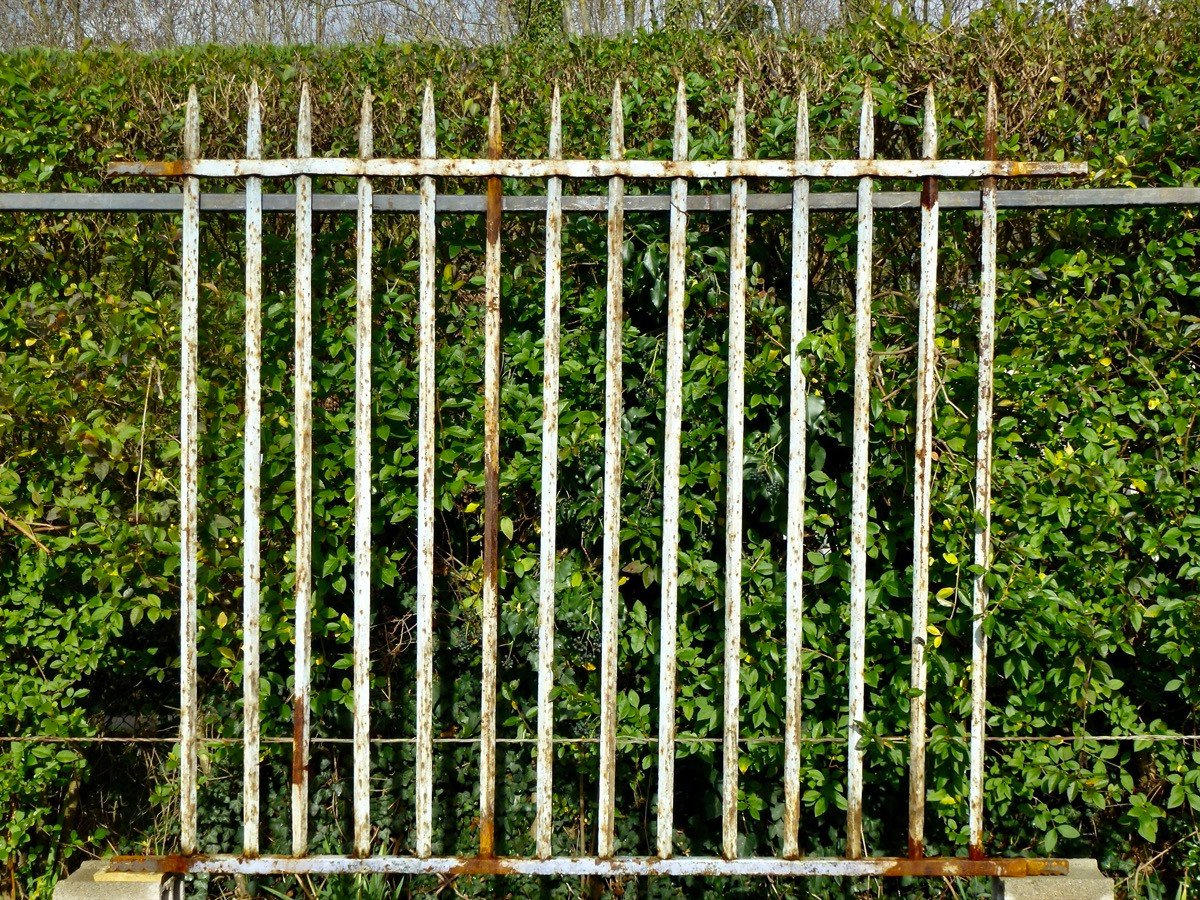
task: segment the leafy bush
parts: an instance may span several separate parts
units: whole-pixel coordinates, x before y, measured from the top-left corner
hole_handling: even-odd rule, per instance
[[[988,846],[996,854],[1096,856],[1136,896],[1164,897],[1200,857],[1200,757],[1192,740],[1107,737],[1196,733],[1200,686],[1188,639],[1197,623],[1198,230],[1193,209],[1115,209],[1007,213],[1001,220]],[[255,76],[267,98],[267,152],[287,154],[302,79],[315,88],[315,147],[353,154],[358,92],[376,93],[376,153],[412,155],[423,79],[433,78],[443,153],[473,156],[483,146],[488,91],[497,80],[505,102],[506,151],[544,156],[550,83],[563,85],[564,143],[571,155],[605,152],[608,89],[623,79],[630,155],[666,157],[676,78],[685,72],[698,159],[728,155],[732,87],[747,81],[752,153],[789,156],[800,83],[808,83],[817,154],[853,156],[861,82],[870,77],[878,100],[877,153],[914,156],[923,86],[934,82],[944,157],[982,153],[982,87],[996,76],[1003,105],[1003,155],[1088,160],[1095,185],[1195,184],[1200,148],[1195,4],[1090,9],[1073,19],[1034,9],[995,7],[960,29],[938,33],[881,12],[878,19],[787,45],[686,34],[470,52],[427,46],[6,55],[0,73],[0,190],[97,190],[151,186],[101,175],[108,160],[176,157],[187,83],[200,86],[209,156],[238,154],[244,125],[243,87]],[[177,707],[178,217],[116,214],[0,217],[0,722],[6,735],[172,736]],[[695,215],[688,238],[677,835],[680,852],[714,853],[719,829],[727,219]],[[807,853],[840,854],[845,731],[853,228],[849,215],[814,219],[802,839]],[[242,301],[240,220],[206,215],[202,232],[201,483],[202,845],[234,850],[240,839]],[[910,212],[877,216],[866,842],[872,852],[903,852],[917,236]],[[742,853],[773,853],[779,845],[782,731],[788,223],[779,215],[754,216],[749,300],[742,758]],[[930,653],[929,831],[931,853],[962,853],[965,843],[977,215],[943,214]],[[666,220],[659,214],[627,214],[618,852],[652,853]],[[447,739],[478,733],[482,223],[477,215],[440,217],[435,730]],[[564,234],[556,733],[594,738],[597,726],[604,228],[598,216],[570,215]],[[12,890],[47,897],[54,878],[89,854],[171,848],[175,760],[167,745],[10,742],[0,758],[1,845]],[[413,735],[416,228],[408,216],[377,217],[372,724],[376,737]],[[316,568],[313,731],[320,739],[349,736],[354,225],[348,216],[319,216],[316,239]],[[534,734],[543,259],[540,217],[505,217],[501,715],[502,738]],[[290,559],[292,507],[290,218],[267,222],[264,323],[264,733],[288,735],[293,603]],[[475,845],[477,750],[469,742],[438,745],[435,851],[468,854]],[[557,749],[555,852],[591,852],[595,828],[595,744],[566,742]],[[411,850],[412,752],[404,742],[375,745],[372,785],[377,844],[391,853]],[[348,747],[320,742],[314,756],[314,848],[344,852],[348,836]],[[501,744],[501,852],[531,852],[532,748]],[[267,849],[286,853],[288,746],[268,744],[265,770]],[[686,893],[758,892],[754,884],[675,885]],[[778,885],[821,894],[863,886]],[[321,191],[352,191],[346,181],[322,181]]]

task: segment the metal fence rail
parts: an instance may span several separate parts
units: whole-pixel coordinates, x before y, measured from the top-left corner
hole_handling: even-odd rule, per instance
[[[373,156],[371,95],[363,96],[357,159],[312,156],[311,111],[307,87],[301,92],[295,159],[261,159],[260,97],[252,87],[245,159],[199,159],[199,118],[195,89],[187,100],[184,159],[110,164],[110,175],[151,175],[183,179],[183,194],[0,199],[0,209],[183,210],[181,857],[124,858],[117,867],[215,873],[335,873],[335,872],[608,875],[1020,875],[1066,872],[1064,860],[988,859],[983,851],[983,749],[987,594],[982,574],[974,580],[970,731],[970,858],[924,858],[925,742],[924,637],[929,593],[929,515],[939,212],[949,208],[983,208],[974,565],[988,569],[997,208],[1131,203],[1128,191],[997,191],[997,178],[1084,176],[1086,163],[997,161],[995,90],[988,91],[985,160],[939,160],[931,89],[926,104],[921,160],[875,159],[873,98],[864,88],[857,159],[812,160],[805,96],[799,98],[793,160],[747,158],[746,116],[741,85],[733,112],[733,153],[729,160],[689,160],[686,95],[678,90],[672,160],[625,160],[620,85],[612,101],[609,159],[563,158],[558,91],[553,95],[547,160],[503,158],[498,94],[492,91],[486,159],[454,159],[437,156],[432,88],[423,97],[420,158],[386,159]],[[436,216],[440,212],[486,212],[485,430],[479,853],[471,858],[432,855],[432,720],[435,401],[435,301]],[[854,209],[858,219],[852,448],[853,451],[847,820],[844,858],[799,858],[806,386],[796,344],[807,333],[809,218],[815,210]],[[217,856],[198,855],[196,608],[197,521],[197,303],[200,211],[246,211],[244,839],[241,852]],[[415,212],[420,216],[415,856],[370,856],[369,777],[370,459],[372,217],[375,212]],[[908,858],[865,857],[862,837],[873,216],[877,209],[921,208]],[[555,857],[551,855],[552,727],[561,232],[564,211],[607,212],[607,256],[599,821],[596,857]],[[728,212],[730,220],[726,500],[722,856],[717,859],[673,856],[680,441],[687,216],[693,212]],[[779,856],[738,858],[739,637],[742,629],[741,599],[747,212],[791,211],[792,256],[786,569],[785,815]],[[619,625],[622,261],[625,211],[669,210],[656,857],[614,856],[617,631]],[[308,617],[312,597],[312,218],[314,213],[356,210],[353,851],[345,856],[308,856],[310,631]],[[535,859],[495,857],[496,730],[502,218],[504,212],[545,212],[545,367],[543,380],[542,523],[540,554]],[[292,738],[292,856],[258,856],[258,625],[262,212],[293,211],[296,217],[295,426],[296,497],[296,638]],[[484,197],[437,196],[438,177],[485,178]],[[372,178],[403,175],[420,179],[419,195],[374,196]],[[357,195],[313,195],[312,177],[345,176],[357,179]],[[502,197],[502,178],[547,180],[544,196]],[[563,179],[608,180],[606,196],[563,197]],[[670,195],[625,196],[625,181],[631,177],[669,182]],[[731,183],[728,197],[688,196],[689,179],[724,179]],[[200,194],[200,178],[234,178],[246,181],[244,194]],[[857,180],[856,194],[812,194],[812,177]],[[875,178],[917,179],[921,192],[883,195],[874,192]],[[980,179],[980,189],[938,196],[939,178]],[[789,193],[749,195],[747,179],[777,179]],[[294,195],[262,194],[263,180],[294,180]]]

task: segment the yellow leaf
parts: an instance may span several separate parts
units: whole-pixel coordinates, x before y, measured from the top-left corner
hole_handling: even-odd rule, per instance
[[[1111,366],[1112,362],[1111,358],[1107,357],[1100,358],[1100,364],[1106,367]]]
[[[1151,397],[1147,402],[1147,409],[1153,410],[1157,408],[1160,404],[1160,399],[1156,397]]]
[[[944,554],[944,558],[947,563],[951,565],[958,565],[959,561],[957,556],[952,552],[947,552]]]
[[[223,611],[217,616],[217,622],[218,628],[223,629],[227,625],[228,621],[228,615]]]

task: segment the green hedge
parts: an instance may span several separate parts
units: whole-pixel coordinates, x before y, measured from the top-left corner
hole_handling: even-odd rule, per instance
[[[1002,214],[990,717],[987,780],[990,852],[1098,857],[1132,896],[1174,896],[1199,858],[1200,758],[1193,740],[1095,740],[1090,736],[1196,733],[1200,683],[1189,640],[1200,622],[1199,321],[1196,211],[1164,208]],[[358,93],[375,92],[377,154],[414,155],[421,83],[434,80],[441,151],[475,156],[483,145],[488,90],[499,81],[509,154],[544,156],[551,82],[561,82],[567,153],[602,154],[612,79],[623,78],[629,155],[667,156],[676,77],[687,77],[694,157],[727,155],[734,83],[746,80],[752,154],[790,156],[798,87],[809,86],[816,154],[853,156],[862,81],[874,83],[879,155],[915,156],[924,84],[937,85],[942,156],[980,155],[984,85],[995,76],[1002,103],[1002,156],[1088,160],[1096,186],[1194,184],[1200,167],[1200,9],[1185,2],[1064,15],[999,6],[943,33],[886,14],[795,44],[663,32],[620,43],[580,42],[466,51],[426,46],[8,54],[0,66],[0,191],[121,190],[150,185],[102,176],[107,160],[177,156],[187,84],[200,87],[205,154],[238,153],[249,78],[264,89],[268,152],[288,154],[300,81],[312,80],[318,153],[353,153]],[[177,717],[178,218],[166,215],[2,215],[0,224],[0,729],[7,735],[170,735]],[[804,704],[804,849],[840,853],[845,759],[845,722],[853,255],[853,217],[827,213],[814,218],[812,334],[802,346],[811,383]],[[867,845],[872,853],[904,852],[907,717],[917,242],[912,213],[877,216],[868,664]],[[977,299],[978,214],[944,213],[935,473],[928,836],[931,853],[964,853]],[[446,215],[439,220],[436,731],[469,739],[478,729],[482,378],[480,217]],[[0,746],[0,867],[17,891],[47,897],[54,878],[92,853],[171,851],[177,826],[171,744],[16,743]],[[602,218],[573,214],[565,225],[556,729],[565,738],[597,734],[604,302]],[[720,735],[727,217],[695,215],[689,237],[679,664],[681,738]],[[415,491],[415,224],[409,216],[376,219],[373,729],[380,738],[412,736]],[[202,227],[200,640],[204,735],[240,734],[242,325],[240,217],[208,215]],[[788,221],[753,215],[748,326],[742,735],[770,739],[782,732]],[[666,218],[659,214],[627,215],[620,734],[655,735]],[[316,240],[316,566],[314,734],[349,736],[353,368],[353,217],[319,216]],[[542,290],[540,217],[505,217],[501,736],[534,734]],[[291,593],[291,219],[267,219],[264,343],[264,733],[290,735]],[[676,846],[696,855],[718,850],[720,752],[705,740],[680,743]],[[468,853],[474,848],[477,748],[446,742],[436,751],[435,852]],[[595,845],[595,744],[566,743],[556,755],[555,852],[590,852]],[[782,749],[768,739],[742,751],[742,852],[778,852]],[[372,803],[378,848],[408,853],[412,840],[410,744],[376,747]],[[240,825],[240,751],[210,742],[202,754],[202,847],[236,850]],[[623,743],[618,778],[618,852],[653,853],[654,744]],[[348,846],[348,746],[322,743],[314,756],[313,850],[338,853]],[[532,747],[502,744],[501,852],[532,851]],[[266,849],[287,852],[287,744],[268,746]],[[753,883],[654,886],[656,892],[758,893]],[[776,885],[785,894],[868,888],[813,882]],[[511,878],[502,890],[531,896],[536,885]],[[353,184],[326,179],[319,190],[351,192]]]

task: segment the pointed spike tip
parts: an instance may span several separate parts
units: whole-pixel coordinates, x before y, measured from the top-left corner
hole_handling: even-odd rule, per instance
[[[610,128],[610,156],[615,159],[624,157],[624,117],[621,84],[618,78],[614,83],[612,98],[612,104]]]
[[[997,159],[998,149],[998,104],[995,80],[991,80],[988,89],[985,126],[985,158],[992,160]]]
[[[807,86],[802,86],[797,103],[796,152],[796,159],[808,159],[810,155],[810,136]]]
[[[421,153],[422,157],[429,158],[436,156],[436,125],[435,108],[432,81],[427,79],[423,95],[420,131]]]
[[[928,159],[936,158],[937,152],[938,136],[936,120],[936,112],[934,88],[931,82],[927,87],[925,95],[924,106],[923,140],[922,149],[923,156]]]

